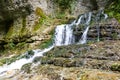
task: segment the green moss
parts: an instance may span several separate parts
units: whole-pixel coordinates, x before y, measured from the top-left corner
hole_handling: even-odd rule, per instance
[[[23,46],[27,45],[26,44],[26,42],[22,42],[20,43],[19,43],[15,46],[17,47],[21,47],[22,50]]]
[[[15,45],[16,46],[13,42],[8,43],[7,45],[3,46],[8,49],[15,49]]]
[[[40,30],[40,28],[44,23],[46,19],[44,18],[40,18],[38,23],[35,24],[34,31],[37,31],[39,28]]]
[[[16,55],[10,58],[6,58],[0,59],[0,66],[2,66],[4,64],[11,64],[11,63],[16,61],[16,60],[20,59],[20,57],[19,59],[20,55]]]
[[[65,13],[61,12],[62,13],[57,13],[56,16],[57,19],[61,19],[65,17]]]
[[[117,39],[118,38],[118,34],[116,33],[112,33],[114,34],[111,34],[113,39]]]
[[[18,19],[19,20],[18,22],[14,20],[14,22],[12,23],[11,24],[6,34],[6,36],[5,37],[6,39],[10,39],[11,38],[11,39],[14,39],[18,37],[19,38],[27,34],[28,30],[26,29],[26,17],[23,17]],[[18,22],[19,22],[19,23]],[[14,24],[13,24],[14,23]]]
[[[6,63],[6,58],[2,59],[0,59],[0,64],[1,66]]]
[[[23,17],[22,20],[22,27],[20,31],[19,36],[21,37],[25,35],[26,35],[27,31],[28,32],[26,28],[26,17]]]
[[[50,31],[48,34],[52,36],[49,38],[50,39],[45,40],[40,44],[39,48],[43,49],[48,47],[52,45],[53,43],[54,34],[54,30]]]
[[[37,31],[44,23],[47,17],[41,8],[36,8],[36,12],[35,10],[36,15],[40,16],[38,23],[37,21],[34,28],[34,31]]]
[[[40,44],[39,48],[42,49],[49,47],[51,44],[52,46],[52,41],[53,43],[52,39],[48,39],[50,40],[46,40]]]
[[[38,7],[37,6],[35,13],[39,16],[43,18],[46,18],[46,16],[42,9]]]
[[[113,71],[119,71],[120,73],[120,64],[114,64],[109,68]]]
[[[14,31],[13,32],[14,28],[12,25],[11,25],[6,35],[6,39],[7,38],[11,37]]]
[[[11,63],[16,61],[17,60],[21,59],[22,58],[29,58],[34,55],[34,52],[31,50],[29,50],[28,53],[24,54],[25,55],[18,54],[14,56],[13,57],[0,59],[0,66],[2,66],[4,64],[11,64]]]

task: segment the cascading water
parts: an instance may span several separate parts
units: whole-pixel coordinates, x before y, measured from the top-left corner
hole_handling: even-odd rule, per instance
[[[97,41],[100,41],[100,28],[99,23],[101,20],[101,19],[103,15],[105,21],[108,17],[108,15],[106,13],[105,15],[103,10],[99,10],[99,11],[95,18],[95,21],[97,25],[96,27],[97,29]],[[101,17],[101,15],[102,15],[102,16]]]
[[[67,45],[74,43],[74,38],[72,26],[74,23],[70,24],[61,25],[57,26],[55,30],[55,44],[56,46]]]
[[[80,41],[78,42],[81,44],[82,44],[86,43],[87,39],[87,34],[90,26],[89,26],[91,19],[92,13],[90,11],[88,14],[87,22],[86,20],[85,26],[87,27],[84,32],[82,36]],[[85,16],[86,16],[86,15],[85,14]]]
[[[84,32],[81,38],[81,39],[78,44],[82,44],[86,43],[87,39],[87,34],[90,26],[87,26],[87,27]]]
[[[16,69],[20,69],[24,64],[28,63],[32,63],[32,61],[36,58],[34,57],[43,56],[44,53],[49,51],[55,46],[59,46],[73,44],[75,43],[82,44],[86,43],[87,39],[87,34],[90,27],[90,22],[91,22],[93,17],[92,12],[88,12],[90,13],[82,14],[81,17],[80,15],[78,19],[74,21],[70,24],[68,24],[58,25],[55,30],[55,37],[54,42],[52,46],[43,50],[32,50],[35,52],[33,56],[28,59],[24,58],[17,60],[9,65],[4,64],[6,65],[0,67],[0,77],[1,75],[4,76],[3,74],[8,71],[11,70]],[[80,37],[81,38],[77,41],[75,40],[75,36],[73,32],[75,30],[73,29],[81,26],[79,25],[83,25],[84,28],[85,26],[85,28],[82,35],[78,37]],[[98,13],[100,14],[98,17],[101,17],[101,13],[103,15],[104,15],[105,20],[108,16],[105,14],[103,13],[105,12]],[[97,22],[100,18],[96,18]],[[98,35],[99,37],[99,34]]]
[[[34,52],[34,56],[33,56],[30,58],[29,59],[23,58],[14,62],[9,65],[7,65],[5,64],[4,66],[0,67],[0,74],[1,74],[10,70],[18,69],[22,69],[21,68],[24,64],[31,63],[34,59],[34,58],[39,56],[43,56],[43,53],[50,51],[54,46],[52,46],[43,50],[33,50]]]

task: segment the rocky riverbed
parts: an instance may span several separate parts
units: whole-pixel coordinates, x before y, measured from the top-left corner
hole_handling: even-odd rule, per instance
[[[103,80],[119,80],[120,78],[120,41],[118,40],[115,41],[106,41],[93,43],[89,43],[85,45],[73,45],[65,46],[55,47],[50,51],[46,53],[45,53],[43,57],[36,57],[31,65],[31,63],[30,63],[23,65],[23,66],[20,71],[16,70],[13,74],[14,70],[7,73],[6,77],[1,77],[2,80],[15,80],[13,79],[22,80],[34,80],[32,79],[39,80]],[[13,75],[10,74],[12,73]],[[11,76],[8,76],[9,75]]]

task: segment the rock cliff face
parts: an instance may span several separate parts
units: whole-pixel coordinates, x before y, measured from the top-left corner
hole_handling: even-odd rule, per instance
[[[65,46],[56,46],[42,56],[39,56],[35,57],[31,62],[33,63],[28,63],[22,66],[21,70],[15,70],[5,71],[5,76],[1,76],[2,72],[0,75],[0,79],[5,80],[15,80],[13,79],[22,80],[34,80],[32,79],[40,80],[44,80],[42,79],[49,80],[102,80],[100,79],[109,80],[119,80],[120,78],[120,26],[117,20],[113,18],[109,18],[109,19],[105,21],[101,21],[98,23],[94,21],[90,23],[90,27],[88,33],[88,40],[92,40],[86,44],[82,44]],[[96,12],[99,9],[104,9],[107,4],[108,4],[109,0],[55,0],[0,0],[0,66],[4,65],[5,64],[10,64],[13,62],[22,58],[28,59],[34,55],[35,54],[33,49],[38,48],[42,48],[46,47],[46,44],[50,44],[49,42],[51,41],[56,25],[69,22],[74,19],[78,17],[78,15],[80,15],[93,10]],[[74,32],[74,35],[78,38],[77,36],[81,36],[83,33],[85,27],[84,26],[80,24]],[[70,7],[65,8],[65,6],[64,1],[74,1],[68,6]],[[18,54],[14,54],[15,53],[22,53],[22,49],[23,50],[28,52],[24,55]],[[90,42],[97,39],[101,40],[98,42]],[[3,57],[10,54],[8,53],[13,54],[9,57]],[[4,50],[8,54],[2,54]],[[40,62],[41,64],[35,64],[38,62],[39,63]],[[61,8],[64,4],[64,9],[63,7]],[[101,41],[103,40],[108,40],[106,41]],[[83,18],[84,20],[85,22],[85,18]],[[58,1],[62,1],[61,5],[61,2]],[[40,52],[41,53],[42,49]],[[39,50],[38,53],[39,55]]]
[[[120,40],[120,25],[116,19],[114,18],[110,19],[108,19],[104,21],[98,22],[100,23],[94,22],[95,23],[91,24],[87,35],[88,35],[88,40],[93,41],[98,40],[99,38],[99,42],[101,39],[101,41],[106,40]],[[82,25],[80,26],[79,27],[77,30],[74,30],[74,33],[77,39],[77,36],[81,36],[83,33],[84,28]]]
[[[29,15],[31,12],[31,6],[28,2],[28,0],[1,0],[0,3],[0,8],[1,6],[0,13],[0,21],[11,20],[11,19],[15,19],[19,17]]]
[[[13,47],[15,45],[17,45],[24,42],[27,43],[31,43],[35,42],[37,44],[46,39],[50,38],[51,34],[48,33],[57,25],[55,23],[60,24],[61,22],[59,21],[61,17],[62,18],[61,21],[64,17],[64,19],[69,19],[70,16],[76,17],[80,14],[82,14],[89,11],[94,10],[101,9],[99,8],[104,8],[107,2],[106,1],[96,0],[76,0],[71,3],[69,8],[66,9],[65,12],[61,11],[59,4],[60,3],[56,3],[55,0],[1,0],[0,3],[0,48],[7,48],[11,46],[11,42]],[[64,12],[64,16],[61,16],[61,12],[63,14]],[[55,21],[52,19],[57,19],[57,18],[59,19]],[[67,13],[67,17],[66,15]],[[52,27],[51,25],[52,23]],[[10,46],[9,44],[10,42]]]
[[[1,0],[0,3],[0,8],[1,6],[0,13],[0,46],[4,48],[5,46],[7,49],[9,43],[12,43],[16,45],[17,44],[23,42],[29,42],[27,43],[35,41],[41,41],[42,38],[43,40],[45,36],[40,33],[41,34],[37,33],[36,33],[38,29],[39,31],[40,26],[42,26],[43,21],[46,17],[48,15],[52,14],[54,11],[53,5],[52,1],[42,0]],[[45,27],[44,31],[46,29]],[[37,39],[36,37],[37,35]],[[40,36],[41,35],[43,36]]]

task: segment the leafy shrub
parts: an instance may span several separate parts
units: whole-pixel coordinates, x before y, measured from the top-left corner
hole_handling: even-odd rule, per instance
[[[107,7],[106,12],[107,12],[109,16],[114,17],[120,22],[120,3],[119,5],[120,1],[120,0],[113,0],[115,1],[111,0],[111,4]]]
[[[55,4],[56,2],[61,9],[66,9],[71,7],[71,4],[76,0],[53,0]]]

